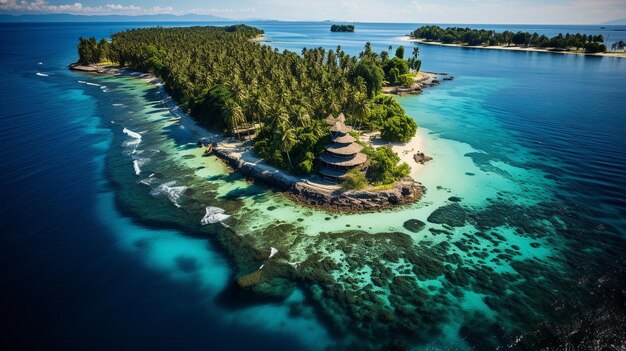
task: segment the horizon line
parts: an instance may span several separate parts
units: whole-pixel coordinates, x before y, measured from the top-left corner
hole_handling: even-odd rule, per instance
[[[24,13],[18,14],[4,13],[0,13],[0,16],[14,17],[17,18],[27,16],[63,16],[86,17],[124,17],[128,18],[139,17],[171,16],[175,17],[192,16],[199,16],[214,17],[217,19],[203,22],[236,22],[259,21],[292,22],[327,22],[350,23],[363,23],[382,24],[386,23],[407,24],[444,24],[449,25],[456,24],[479,25],[584,25],[612,25],[606,23],[622,20],[622,19],[609,20],[602,23],[521,23],[523,22],[509,23],[467,22],[409,22],[373,21],[356,21],[333,19],[305,19],[297,20],[281,19],[259,18],[234,19],[208,14],[198,14],[194,13],[178,14],[167,13],[147,14],[83,14],[61,13]],[[175,20],[168,20],[159,22],[193,22],[195,21]],[[90,23],[88,21],[76,23]],[[616,26],[621,24],[612,24]]]

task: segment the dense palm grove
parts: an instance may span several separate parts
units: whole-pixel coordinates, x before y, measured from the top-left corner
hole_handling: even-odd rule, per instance
[[[415,30],[411,33],[411,37],[441,42],[449,44],[465,44],[474,46],[485,45],[512,45],[527,47],[554,48],[564,50],[583,50],[587,52],[605,52],[607,49],[604,43],[604,39],[602,35],[571,34],[560,34],[551,38],[537,33],[504,31],[500,33],[493,30],[463,28],[459,27],[452,27],[444,28],[437,26],[423,26]]]
[[[409,74],[410,69],[419,70],[419,62],[416,52],[408,61],[403,59],[404,49],[397,49],[395,57],[390,59],[388,52],[383,51],[380,56],[372,51],[368,42],[360,59],[346,54],[338,45],[337,50],[303,49],[301,55],[288,51],[282,52],[250,40],[264,33],[259,29],[243,25],[224,27],[155,28],[130,30],[114,34],[111,41],[81,38],[78,46],[79,63],[87,64],[108,61],[136,70],[154,73],[164,81],[166,89],[187,110],[205,126],[234,134],[236,130],[258,123],[262,125],[254,144],[255,151],[270,163],[300,174],[313,173],[317,167],[317,157],[328,142],[328,129],[323,119],[329,114],[346,113],[349,123],[360,129],[381,131],[382,136],[388,141],[407,141],[415,134],[417,126],[393,98],[380,95],[383,83],[398,84],[401,78]]]

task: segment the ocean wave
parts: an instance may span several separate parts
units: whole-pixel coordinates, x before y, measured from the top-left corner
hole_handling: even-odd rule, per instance
[[[131,150],[127,151],[123,151],[123,154],[129,156],[136,153],[136,149],[138,146],[140,142],[140,139],[131,139],[127,140],[122,143],[122,147],[127,148],[132,148]]]
[[[146,185],[151,185],[158,181],[158,179],[157,178],[149,177],[148,178],[144,178],[139,181],[139,183]]]
[[[138,160],[133,160],[133,165],[135,173],[137,176],[140,175],[141,171],[140,167],[139,162]]]
[[[124,133],[131,137],[135,139],[141,140],[142,138],[141,134],[138,133],[128,129],[124,127],[123,130]]]
[[[139,166],[143,167],[145,165],[149,162],[151,161],[151,159],[147,157],[140,158],[138,157],[134,159],[134,160],[138,162]],[[144,150],[140,150],[138,151],[142,151]]]
[[[43,62],[39,62],[36,64],[40,65],[43,65]]]
[[[139,144],[141,143],[142,137],[139,133],[135,132],[124,127],[123,132],[128,135],[132,139],[126,141],[121,145],[124,147],[133,147],[133,149],[130,154],[134,154],[136,151]]]
[[[181,207],[178,203],[179,199],[182,195],[188,188],[187,186],[176,186],[176,181],[171,181],[162,184],[157,187],[150,192],[151,195],[156,196],[164,195],[177,207]]]
[[[124,107],[127,105],[120,103],[113,103],[112,106],[117,107]]]
[[[208,206],[205,210],[206,211],[205,215],[201,220],[201,224],[204,225],[220,222],[230,217],[230,215],[224,214],[225,210],[221,208],[212,206]]]
[[[101,87],[102,85],[95,83],[89,82],[82,80],[78,80],[77,82],[79,83],[88,85],[93,86]]]
[[[43,73],[37,72],[36,75],[39,76],[47,77],[50,75]]]

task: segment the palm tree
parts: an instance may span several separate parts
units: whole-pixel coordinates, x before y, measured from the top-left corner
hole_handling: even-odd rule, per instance
[[[352,112],[353,120],[353,125],[357,128],[355,129],[360,129],[363,121],[367,116],[370,112],[369,103],[366,94],[361,93],[357,93],[352,97],[350,104],[350,108]],[[358,127],[355,125],[358,120]]]
[[[240,139],[239,131],[237,127],[245,122],[245,117],[243,113],[243,110],[239,104],[231,100],[228,105],[228,110],[229,114],[227,122],[230,128],[233,133],[237,130],[237,138]]]
[[[418,46],[414,46],[413,49],[412,55],[414,59],[417,59],[418,55],[419,57],[420,51]]]
[[[261,116],[265,116],[269,110],[269,106],[265,98],[264,98],[257,89],[253,95],[250,100],[249,107],[251,114],[257,122],[261,123]]]
[[[292,169],[294,168],[291,161],[290,156],[290,152],[297,142],[297,138],[295,134],[294,129],[290,126],[289,121],[289,117],[285,111],[281,112],[277,119],[276,133],[280,136],[281,147],[282,151],[286,154],[288,161],[289,165]]]

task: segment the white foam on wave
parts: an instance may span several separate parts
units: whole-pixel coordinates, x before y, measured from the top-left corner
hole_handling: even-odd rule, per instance
[[[176,207],[180,207],[178,200],[182,195],[188,188],[187,186],[176,186],[176,181],[170,181],[160,185],[156,188],[152,190],[150,194],[154,196],[165,195]]]
[[[36,64],[40,65],[43,65],[43,62],[39,62]]]
[[[133,160],[137,161],[138,165],[141,167],[142,167],[150,161],[151,159],[147,157],[139,158],[141,157],[137,157]],[[135,154],[136,155],[140,153],[143,153],[143,150],[137,150]]]
[[[128,129],[124,127],[123,130],[124,133],[131,137],[135,139],[141,140],[142,138],[141,134],[138,133]]]
[[[271,246],[270,254],[269,258],[272,258],[277,252],[278,254],[278,250],[276,248],[272,247]]]
[[[43,73],[37,72],[36,75],[38,76],[47,77],[50,75]]]
[[[123,155],[124,154],[128,156],[135,154],[139,143],[141,142],[139,141],[141,140],[132,138],[132,139],[127,140],[122,143],[122,146],[126,148],[132,148],[131,150],[127,151],[123,151]]]
[[[89,82],[82,80],[78,80],[77,82],[79,83],[88,85],[93,86],[102,87],[102,85],[95,83]]]
[[[148,177],[140,180],[139,183],[146,185],[151,185],[158,180],[156,178],[152,178]]]
[[[117,107],[124,107],[127,105],[120,103],[113,103],[112,106]]]
[[[212,206],[208,206],[205,210],[206,211],[204,216],[201,220],[201,224],[204,225],[216,223],[220,222],[220,223],[224,220],[230,217],[230,215],[224,214],[225,210],[221,208]]]
[[[141,171],[140,167],[139,162],[138,160],[133,160],[133,165],[135,173],[137,176],[140,175]]]
[[[123,131],[123,132],[133,139],[129,140],[128,140],[123,143],[124,148],[125,147],[133,147],[131,154],[133,154],[136,152],[137,148],[140,143],[142,139],[142,135],[138,133],[128,129],[124,126]]]

